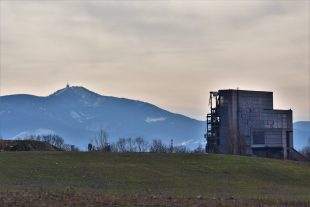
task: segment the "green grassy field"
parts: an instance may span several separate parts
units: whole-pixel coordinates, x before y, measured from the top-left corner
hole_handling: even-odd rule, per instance
[[[0,206],[9,205],[32,206],[61,206],[65,205],[80,206],[90,205],[124,206],[143,205],[154,206],[280,206],[310,206],[310,164],[287,161],[247,157],[223,155],[167,154],[126,154],[67,152],[0,152]]]

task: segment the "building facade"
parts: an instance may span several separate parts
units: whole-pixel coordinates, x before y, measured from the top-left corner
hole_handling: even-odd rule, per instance
[[[210,112],[207,116],[207,131],[206,135],[207,141],[207,151],[217,153],[242,154],[250,154],[260,156],[287,159],[293,147],[293,135],[292,110],[283,110],[273,109],[273,92],[237,90],[229,89],[227,90],[221,90],[214,92],[210,92]]]

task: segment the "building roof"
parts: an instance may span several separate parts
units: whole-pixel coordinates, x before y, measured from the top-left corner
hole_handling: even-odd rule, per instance
[[[273,94],[273,92],[269,91],[260,91],[248,90],[232,89],[220,89],[219,92],[237,92],[238,90],[238,93],[266,93]]]

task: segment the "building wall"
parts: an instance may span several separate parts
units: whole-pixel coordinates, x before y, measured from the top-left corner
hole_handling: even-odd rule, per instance
[[[287,152],[289,148],[293,148],[293,136],[292,115],[292,111],[290,110],[263,110],[262,112],[262,116],[261,120],[262,124],[259,129],[264,130],[265,132],[265,146],[270,147],[282,147],[283,151],[283,155],[285,159],[288,155],[288,152]],[[265,147],[263,146],[258,146],[253,144],[252,148],[253,147]],[[257,131],[257,128],[253,129]]]
[[[218,110],[220,117],[219,136],[220,144],[219,148],[221,153],[239,153],[231,150],[232,145],[237,145],[237,138],[240,143],[240,138],[244,142],[246,153],[251,154],[253,153],[253,147],[280,147],[284,149],[293,146],[293,140],[292,133],[287,133],[292,130],[292,110],[273,110],[273,93],[271,92],[248,91],[238,90],[219,90],[219,103]],[[256,138],[260,135],[264,141],[259,144],[253,143],[254,134]],[[288,142],[287,140],[287,136],[289,136]]]

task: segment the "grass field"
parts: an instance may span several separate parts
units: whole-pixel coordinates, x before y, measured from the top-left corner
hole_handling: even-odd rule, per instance
[[[131,206],[135,205],[144,206],[299,206],[310,206],[310,164],[287,161],[257,158],[223,155],[167,154],[124,154],[102,153],[70,152],[0,152],[0,206],[61,206],[65,205],[72,206]]]

